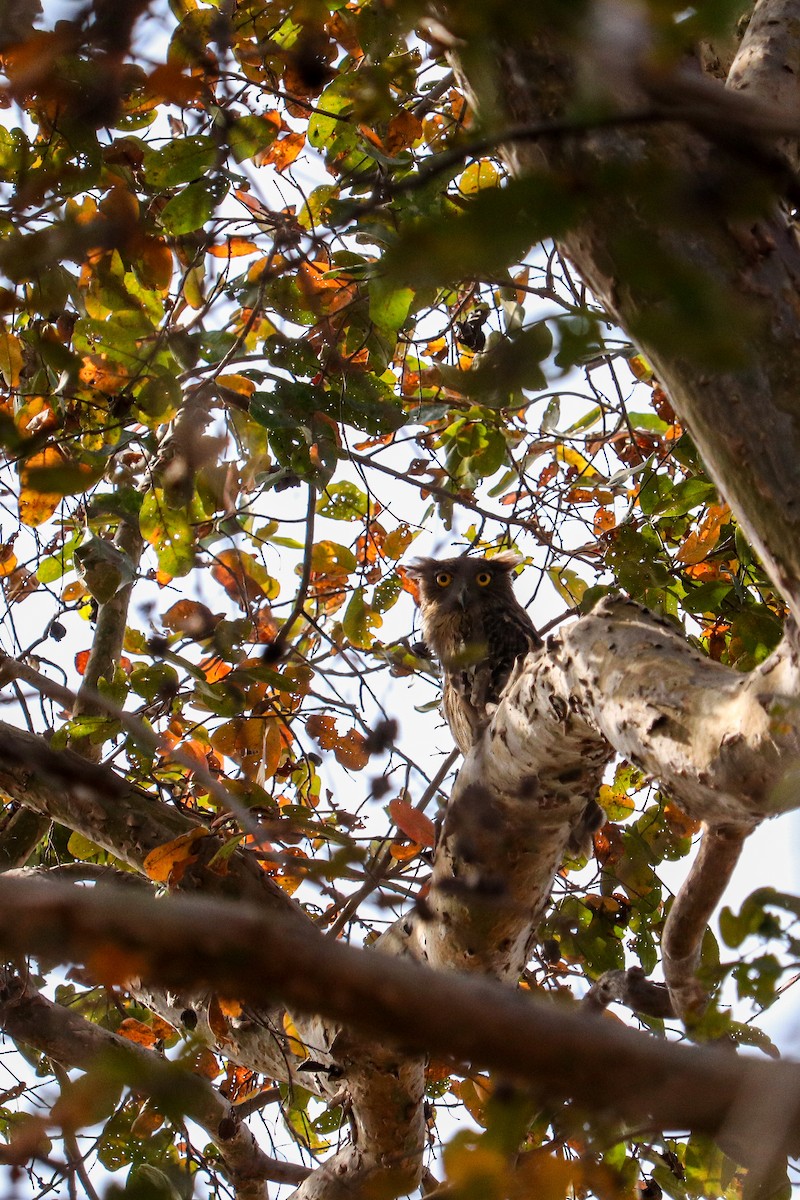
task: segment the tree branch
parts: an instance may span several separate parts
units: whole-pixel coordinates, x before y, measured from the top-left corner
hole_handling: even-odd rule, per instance
[[[707,993],[695,976],[700,960],[703,939],[710,919],[733,873],[749,830],[741,827],[723,826],[705,830],[698,853],[686,878],[676,896],[664,927],[661,942],[663,970],[676,1013],[688,1023],[701,1015],[707,1003]]]
[[[432,971],[406,960],[394,959],[325,939],[314,928],[293,929],[249,904],[197,898],[160,900],[128,894],[117,904],[110,888],[80,889],[57,884],[8,883],[0,879],[0,905],[14,906],[15,920],[0,928],[0,946],[5,954],[35,953],[53,961],[83,961],[101,967],[98,945],[115,944],[131,964],[168,986],[210,986],[255,1003],[268,1003],[278,995],[298,1011],[316,1012],[408,1050],[427,1047],[460,1063],[500,1070],[507,1078],[549,1099],[568,1099],[592,1112],[594,1118],[634,1119],[638,1128],[687,1129],[712,1135],[729,1132],[728,1121],[741,1097],[780,1095],[785,1124],[781,1131],[780,1150],[800,1150],[800,1065],[738,1058],[723,1050],[669,1043],[479,979]],[[768,1104],[754,1114],[742,1143],[725,1142],[729,1153],[746,1164],[761,1131],[757,1125],[772,1122]]]

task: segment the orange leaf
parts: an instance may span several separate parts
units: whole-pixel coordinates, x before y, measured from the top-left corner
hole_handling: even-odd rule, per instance
[[[181,835],[169,842],[157,847],[146,856],[143,865],[147,874],[153,881],[174,884],[178,883],[189,866],[197,861],[198,855],[193,852],[198,842],[209,835],[207,830],[198,828]]]
[[[697,530],[689,534],[676,555],[676,561],[688,564],[695,564],[699,563],[708,556],[718,543],[722,526],[727,523],[730,512],[729,506],[725,504],[711,504]]]
[[[65,458],[57,448],[49,446],[27,459],[19,472],[21,485],[18,500],[18,506],[20,521],[30,527],[35,527],[49,519],[62,499],[62,494],[40,492],[30,487],[28,483],[30,471],[44,468],[51,469],[63,466]]]
[[[75,655],[75,666],[79,675],[84,676],[88,663],[90,655],[90,650],[82,650]]]
[[[420,851],[423,847],[415,842],[408,845],[392,844],[389,849],[391,857],[400,862],[411,861]]]
[[[273,165],[278,172],[282,172],[296,160],[305,145],[305,134],[301,132],[293,132],[283,137],[275,140],[257,159],[258,165]]]
[[[0,578],[9,575],[16,569],[18,562],[11,543],[0,545]]]
[[[598,536],[614,528],[616,524],[616,519],[613,512],[604,506],[597,509],[594,518],[594,531]]]
[[[405,798],[399,797],[392,800],[389,805],[389,810],[391,817],[398,829],[410,839],[427,848],[433,848],[435,840],[435,828],[431,819],[425,814],[417,809]]]
[[[231,258],[244,256],[259,252],[259,248],[256,243],[242,237],[234,236],[227,239],[223,244],[211,246],[208,252],[213,256],[220,258]]]
[[[167,290],[171,282],[174,270],[174,263],[172,251],[163,239],[159,238],[149,237],[144,240],[140,252],[140,261],[142,265],[142,275],[146,283],[152,287],[162,292]]]
[[[169,103],[184,106],[199,98],[203,93],[205,82],[202,76],[184,75],[177,63],[166,63],[156,67],[149,76],[149,89],[157,100],[161,99]]]
[[[152,1048],[160,1039],[151,1027],[133,1018],[125,1018],[118,1027],[117,1032],[128,1040],[136,1044]]]
[[[207,1013],[209,1025],[219,1046],[224,1046],[232,1043],[228,1022],[220,1006],[217,996],[213,994],[208,1004]]]

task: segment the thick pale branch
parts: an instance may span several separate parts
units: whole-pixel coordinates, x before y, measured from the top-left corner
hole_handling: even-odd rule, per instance
[[[661,781],[689,816],[713,825],[728,824],[750,826],[800,803],[800,796],[787,786],[800,761],[800,674],[796,654],[789,640],[748,676],[716,663],[693,649],[676,629],[639,606],[621,597],[605,599],[593,612],[548,641],[548,654],[539,671],[526,671],[510,696],[504,723],[521,723],[547,707],[561,704],[566,720],[582,719],[621,754]],[[493,739],[502,740],[501,711],[497,714]]]
[[[800,106],[800,0],[760,0],[751,18],[728,76],[727,87],[744,92],[762,102],[786,111],[797,111]],[[785,139],[780,145],[795,170],[800,166],[797,141]]]
[[[800,1066],[739,1059],[725,1051],[672,1044],[507,989],[485,980],[432,971],[413,963],[354,948],[324,938],[313,930],[292,928],[247,904],[197,898],[156,901],[144,895],[125,895],[123,903],[112,903],[110,889],[80,889],[58,884],[7,883],[0,879],[0,906],[14,909],[16,920],[0,929],[0,946],[5,954],[35,953],[51,961],[96,961],[98,944],[114,944],[152,976],[171,986],[209,985],[258,1004],[278,996],[298,1010],[316,1012],[409,1050],[427,1047],[458,1062],[493,1068],[548,1099],[569,1098],[598,1117],[616,1116],[635,1120],[637,1128],[688,1129],[714,1134],[723,1129],[740,1096],[780,1094],[786,1121],[781,1146],[791,1152],[800,1148]],[[728,1145],[746,1163],[749,1147]],[[748,1127],[749,1140],[759,1140],[755,1124]]]

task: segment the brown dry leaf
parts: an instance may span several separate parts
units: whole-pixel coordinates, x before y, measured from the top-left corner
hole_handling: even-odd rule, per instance
[[[131,1125],[131,1134],[140,1140],[144,1140],[153,1135],[164,1123],[165,1118],[157,1110],[147,1103]]]
[[[384,142],[385,148],[388,154],[393,156],[402,150],[409,148],[422,137],[423,131],[422,121],[411,112],[407,110],[403,110],[390,120]]]
[[[338,739],[338,734],[336,728],[336,718],[320,714],[312,714],[306,724],[306,730],[322,749],[330,749],[334,747]]]
[[[207,1014],[209,1025],[213,1033],[218,1046],[232,1045],[234,1041],[231,1037],[228,1022],[220,1006],[217,996],[213,995],[208,1003]]]
[[[334,748],[335,757],[340,764],[351,770],[360,770],[368,764],[370,755],[367,746],[366,738],[361,732],[353,728],[340,737]]]

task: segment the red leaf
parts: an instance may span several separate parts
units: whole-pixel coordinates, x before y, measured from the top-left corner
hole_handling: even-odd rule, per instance
[[[393,821],[400,831],[415,842],[428,848],[433,848],[435,840],[435,827],[430,818],[410,804],[406,799],[396,798],[389,803],[389,811]]]

